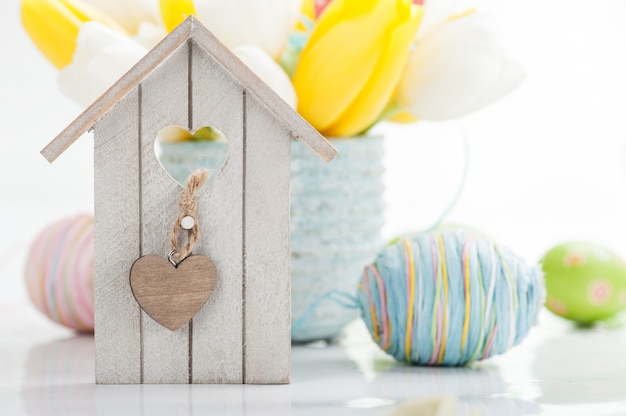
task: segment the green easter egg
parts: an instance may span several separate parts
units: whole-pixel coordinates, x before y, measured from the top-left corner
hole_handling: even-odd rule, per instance
[[[593,322],[610,318],[626,307],[626,264],[616,255],[602,246],[585,242],[571,242],[559,245],[548,251],[541,261],[544,274],[547,294],[546,303],[547,308],[559,316],[584,324],[589,324]]]

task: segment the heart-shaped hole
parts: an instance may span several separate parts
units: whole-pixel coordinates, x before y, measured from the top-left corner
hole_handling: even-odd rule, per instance
[[[199,169],[206,169],[210,170],[210,176],[204,186],[209,184],[225,163],[229,155],[229,144],[225,135],[218,129],[212,126],[201,127],[193,133],[181,126],[166,126],[158,132],[155,142],[155,156],[168,175],[184,188],[187,179],[192,172]]]

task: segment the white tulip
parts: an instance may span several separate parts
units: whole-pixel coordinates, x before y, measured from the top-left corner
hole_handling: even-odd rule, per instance
[[[508,57],[492,29],[488,18],[484,14],[474,13],[443,23],[429,31],[418,43],[411,55],[399,84],[396,99],[397,104],[418,119],[431,120],[442,120],[460,117],[484,107],[515,89],[524,80],[525,72],[519,63]]]
[[[443,22],[444,20],[449,18],[454,15],[460,3],[460,0],[434,0],[430,1],[426,0],[423,5],[424,9],[424,14],[417,35],[418,38],[422,37],[432,29]]]
[[[137,33],[131,38],[146,48],[151,49],[161,40],[165,37],[167,33],[162,26],[158,26],[150,22],[141,22],[138,27]]]
[[[232,49],[244,45],[258,45],[273,58],[278,58],[283,51],[287,42],[288,36],[294,22],[294,0],[195,0],[194,5],[198,19],[228,47]]]
[[[60,71],[57,81],[62,92],[83,107],[88,106],[102,94],[148,52],[147,48],[131,38],[95,22],[87,22],[81,26],[72,62]],[[296,107],[297,100],[295,92],[288,76],[276,62],[259,47],[251,45],[245,45],[237,48],[233,51],[242,61],[277,93],[292,108]]]
[[[95,7],[107,14],[114,19],[123,27],[131,33],[137,33],[140,23],[146,21],[156,24],[160,21],[159,4],[159,0],[82,0],[82,1]]]
[[[238,46],[233,50],[234,54],[241,60],[291,107],[295,109],[297,104],[297,97],[293,85],[285,72],[266,52],[257,46],[252,45]]]
[[[58,84],[62,92],[80,105],[86,107],[94,101],[146,54],[148,49],[126,36],[95,22],[87,22],[81,26],[72,62],[61,70],[57,79]]]

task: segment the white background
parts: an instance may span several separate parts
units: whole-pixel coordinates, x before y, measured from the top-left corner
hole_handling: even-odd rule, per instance
[[[509,52],[523,62],[529,76],[519,90],[484,110],[466,117],[462,123],[470,149],[467,182],[460,200],[447,221],[463,224],[482,230],[531,261],[537,261],[549,247],[564,240],[583,239],[598,242],[626,257],[626,128],[624,124],[626,117],[626,5],[625,1],[535,0],[520,1],[484,0],[472,4],[497,16],[503,40]],[[93,184],[91,138],[85,136],[51,166],[39,154],[39,150],[82,111],[60,94],[55,83],[56,71],[35,49],[21,27],[18,0],[0,1],[0,239],[0,305],[21,301],[25,296],[21,276],[28,246],[38,231],[51,222],[81,212],[92,212]],[[462,175],[465,160],[459,123],[423,124],[387,129],[388,203],[386,237],[405,231],[413,232],[430,226],[452,198]]]

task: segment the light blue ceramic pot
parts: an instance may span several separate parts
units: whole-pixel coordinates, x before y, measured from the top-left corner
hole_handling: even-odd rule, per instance
[[[318,302],[333,290],[356,294],[358,280],[364,267],[373,261],[382,244],[381,233],[384,206],[383,195],[383,140],[379,135],[345,139],[331,139],[332,144],[340,151],[338,157],[330,164],[324,163],[304,145],[297,141],[292,142],[291,185],[291,237],[292,341],[305,341],[332,338],[349,322],[357,317],[357,313],[328,299]],[[161,163],[174,179],[182,183],[191,172],[200,167],[205,167],[214,172],[224,161],[228,152],[228,144],[216,142],[184,142],[163,145],[160,157]]]

